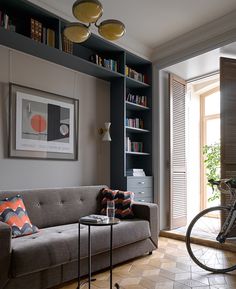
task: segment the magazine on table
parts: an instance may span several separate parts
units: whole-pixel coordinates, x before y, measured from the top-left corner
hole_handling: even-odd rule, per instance
[[[92,215],[85,216],[80,218],[80,221],[89,222],[97,223],[107,221],[109,218],[106,216],[102,215],[90,214]]]

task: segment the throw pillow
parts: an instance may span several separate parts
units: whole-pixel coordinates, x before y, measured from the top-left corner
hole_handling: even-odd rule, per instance
[[[39,231],[37,227],[33,225],[32,224],[28,216],[25,206],[21,197],[21,196],[18,195],[13,197],[2,200],[0,200],[0,219],[1,221],[6,223],[10,226],[12,227],[12,236],[13,238],[18,237],[25,235],[29,235],[35,233]]]
[[[115,216],[116,218],[125,219],[131,218],[135,215],[134,214],[132,210],[132,202],[134,198],[134,193],[129,191],[125,191],[113,190],[105,188],[102,188],[100,192],[102,195],[102,208],[100,213],[105,215],[106,213],[107,201],[110,200],[114,200],[115,204]]]

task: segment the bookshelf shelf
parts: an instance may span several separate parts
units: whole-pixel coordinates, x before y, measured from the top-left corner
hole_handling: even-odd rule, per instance
[[[126,154],[129,155],[142,155],[140,156],[144,155],[142,156],[150,155],[150,153],[140,152],[138,152],[126,151]]]
[[[142,177],[144,181],[152,175],[152,158],[151,154],[152,150],[152,63],[96,35],[92,34],[88,40],[83,43],[70,46],[65,48],[65,40],[62,35],[63,30],[68,22],[56,15],[26,0],[0,0],[0,12],[8,15],[15,30],[6,29],[0,26],[0,45],[8,47],[82,73],[110,82],[110,91],[111,133],[112,140],[111,145],[111,187],[125,190],[132,189],[130,179],[132,176],[127,180],[126,171],[130,169],[143,169],[146,176]],[[50,30],[54,31],[55,42],[54,47],[49,46],[36,38],[37,41],[31,39],[32,35],[32,25],[31,18],[37,21],[46,31]],[[146,152],[140,152],[126,151],[126,137],[130,137],[131,141],[141,145]],[[145,129],[125,126],[127,118],[142,120],[144,125]],[[153,191],[152,185],[150,180],[148,187],[148,194],[145,199],[150,202],[153,200],[151,192]],[[135,77],[145,80],[145,82],[137,80],[126,75],[126,69],[128,66]],[[101,59],[97,62],[98,55]]]
[[[126,130],[131,132],[138,133],[148,133],[151,131],[144,129],[137,128],[133,127],[128,126],[124,127],[127,129]]]
[[[64,52],[56,48],[50,47],[42,43],[37,42],[23,35],[6,30],[0,27],[0,44],[4,45],[9,47],[29,54],[52,62],[74,70],[82,72],[101,79],[106,80],[112,80],[116,78],[122,78],[124,77],[121,73],[113,71],[101,66],[95,64],[91,62],[77,56],[70,54]]]
[[[126,76],[126,79],[127,87],[131,88],[135,88],[139,87],[137,88],[149,87],[150,85],[146,83],[136,80],[133,78]]]
[[[134,103],[127,101],[126,102],[126,108],[132,110],[149,110],[150,108],[145,106]]]

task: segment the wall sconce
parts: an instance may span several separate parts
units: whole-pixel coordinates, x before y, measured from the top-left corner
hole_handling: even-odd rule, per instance
[[[102,141],[111,141],[110,130],[111,123],[109,122],[105,122],[104,124],[104,128],[100,128],[99,130],[99,134],[103,136],[102,139]]]

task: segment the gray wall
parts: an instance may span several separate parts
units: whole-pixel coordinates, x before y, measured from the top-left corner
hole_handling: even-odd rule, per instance
[[[110,85],[109,83],[81,73],[70,70],[58,65],[0,46],[0,151],[0,190],[11,189],[17,189],[55,187],[100,184],[109,184],[110,176],[110,146],[108,142],[102,142],[101,138],[98,134],[98,128],[103,126],[104,122],[110,120]],[[40,160],[14,159],[7,158],[7,146],[8,136],[7,132],[8,86],[9,82],[11,82],[62,95],[79,99],[79,161]]]

